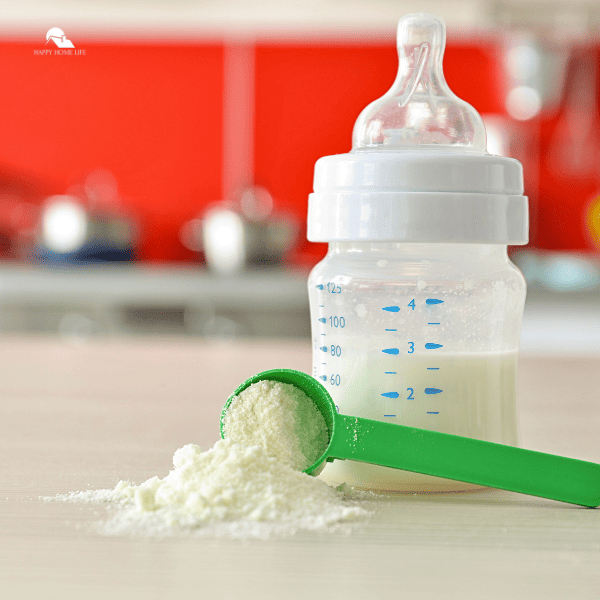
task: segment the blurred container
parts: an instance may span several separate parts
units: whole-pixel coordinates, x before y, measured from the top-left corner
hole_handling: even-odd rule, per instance
[[[41,210],[37,235],[37,246],[35,257],[40,261],[48,263],[74,263],[121,262],[134,260],[137,234],[137,226],[132,218],[121,205],[115,178],[109,171],[97,170],[87,176],[83,185],[72,186],[66,195],[55,195],[47,198]]]
[[[298,238],[299,226],[296,219],[287,213],[275,211],[272,195],[264,188],[255,186],[243,190],[234,202],[217,204],[207,210],[201,219],[195,219],[185,224],[181,232],[181,239],[185,246],[197,251],[202,250],[209,268],[219,274],[226,275],[237,273],[249,268],[272,267],[281,266]]]
[[[529,286],[543,288],[549,291],[566,293],[571,292],[584,292],[600,289],[600,255],[594,253],[572,252],[545,252],[525,250],[516,252],[512,256],[512,260],[522,272]]]

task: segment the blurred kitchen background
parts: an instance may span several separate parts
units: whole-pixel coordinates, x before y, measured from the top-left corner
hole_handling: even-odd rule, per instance
[[[395,30],[398,18],[408,12],[432,12],[444,17],[449,30],[444,66],[450,88],[482,113],[488,129],[488,151],[522,160],[531,210],[531,243],[510,252],[528,280],[529,292],[523,334],[523,350],[541,352],[600,352],[600,2],[595,0],[535,0],[309,0],[274,3],[263,0],[221,0],[38,2],[0,2],[0,271],[0,332],[4,334],[52,334],[80,344],[97,336],[170,335],[236,338],[241,336],[310,338],[306,276],[325,253],[325,245],[306,242],[307,195],[311,192],[314,163],[319,157],[349,151],[353,123],[363,107],[389,89],[397,70]],[[73,48],[72,55],[47,55],[58,48]]]

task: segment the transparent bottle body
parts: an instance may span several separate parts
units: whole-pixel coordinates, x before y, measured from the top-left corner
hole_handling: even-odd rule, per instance
[[[308,280],[313,344],[313,376],[325,385],[341,413],[518,446],[516,394],[517,357],[526,287],[522,275],[510,261],[504,245],[346,242],[330,243],[328,255],[312,271]],[[333,484],[345,483],[370,489],[408,491],[447,491],[472,489],[472,485],[357,462],[337,460],[327,465],[321,477]]]

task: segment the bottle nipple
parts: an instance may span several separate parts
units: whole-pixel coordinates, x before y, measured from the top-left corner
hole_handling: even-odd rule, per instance
[[[364,109],[355,123],[353,134],[353,151],[405,151],[423,149],[480,153],[486,153],[486,134],[482,119],[474,108],[456,96],[447,85],[443,73],[442,63],[445,46],[445,25],[439,17],[425,13],[413,13],[405,16],[398,22],[397,43],[399,59],[399,69],[395,82],[387,93]]]

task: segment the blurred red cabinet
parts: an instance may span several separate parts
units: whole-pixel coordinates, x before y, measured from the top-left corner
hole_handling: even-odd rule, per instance
[[[115,175],[123,199],[140,220],[142,238],[140,256],[144,259],[180,260],[194,258],[179,242],[178,233],[181,223],[196,214],[203,203],[219,199],[221,190],[223,50],[221,45],[137,44],[100,44],[77,40],[76,48],[86,50],[86,56],[38,56],[33,51],[44,46],[42,37],[40,42],[0,43],[0,78],[4,83],[0,101],[1,136],[0,141],[0,161],[57,181],[57,193],[63,193],[69,184],[94,169],[107,169]]]
[[[224,47],[216,43],[99,43],[77,39],[76,48],[87,50],[85,56],[38,56],[33,51],[44,47],[42,36],[40,41],[0,42],[0,76],[5,86],[0,97],[0,162],[56,181],[56,193],[64,193],[68,185],[89,171],[99,168],[110,170],[116,177],[125,204],[140,220],[142,236],[139,257],[144,260],[193,260],[195,256],[181,245],[178,233],[182,223],[201,212],[204,206],[221,198],[222,190]],[[393,81],[398,67],[395,45],[338,42],[332,38],[325,43],[257,43],[255,47],[255,182],[269,188],[280,206],[304,221],[315,162],[320,156],[350,151],[353,123],[364,106],[384,93]],[[446,77],[453,90],[483,113],[502,112],[497,69],[497,51],[491,42],[449,45],[445,60]],[[303,240],[295,257],[298,262],[314,262],[325,250]]]

